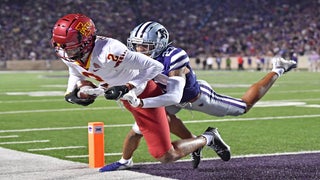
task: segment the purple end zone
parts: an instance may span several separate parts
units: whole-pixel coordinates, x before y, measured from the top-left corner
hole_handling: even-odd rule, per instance
[[[152,164],[136,165],[130,170],[145,173],[153,175],[176,179],[253,179],[273,179],[271,180],[280,179],[311,180],[320,179],[320,153],[308,153],[310,154],[286,155],[257,157],[234,158],[227,162],[220,160],[203,160],[197,169],[193,169],[191,162],[178,162],[167,164]]]

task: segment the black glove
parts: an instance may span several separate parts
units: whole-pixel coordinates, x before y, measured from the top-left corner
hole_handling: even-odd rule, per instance
[[[87,106],[93,103],[94,101],[94,99],[81,99],[77,97],[77,92],[80,90],[77,88],[76,87],[73,91],[66,95],[65,96],[65,100],[70,103],[75,104],[81,105],[83,106]]]
[[[125,85],[120,85],[122,86],[114,86],[110,88],[109,88],[106,90],[104,95],[106,99],[111,100],[117,100],[121,98],[125,94],[129,92],[129,88]]]

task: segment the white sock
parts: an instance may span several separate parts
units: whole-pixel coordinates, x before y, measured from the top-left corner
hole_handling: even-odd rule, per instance
[[[128,159],[124,159],[123,157],[118,161],[122,164],[126,164],[132,160],[132,158]]]
[[[207,142],[206,141],[206,145],[209,145],[213,138],[213,136],[211,135],[202,134],[202,136],[206,138]]]

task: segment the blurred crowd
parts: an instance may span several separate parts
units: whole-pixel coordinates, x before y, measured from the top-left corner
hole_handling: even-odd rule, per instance
[[[19,60],[23,59],[38,60],[52,60],[57,59],[50,42],[52,28],[57,19],[68,13],[82,13],[93,19],[98,30],[97,34],[112,37],[120,40],[125,43],[131,29],[141,22],[152,20],[162,23],[169,30],[170,38],[174,45],[185,49],[191,57],[196,57],[202,54],[209,54],[214,57],[239,56],[260,56],[266,54],[278,54],[284,56],[291,56],[295,53],[301,55],[310,52],[319,53],[320,37],[320,0],[246,0],[242,1],[228,0],[190,0],[186,1],[178,0],[168,0],[164,1],[152,0],[60,0],[53,1],[46,0],[1,0],[0,5],[0,55],[0,60]]]

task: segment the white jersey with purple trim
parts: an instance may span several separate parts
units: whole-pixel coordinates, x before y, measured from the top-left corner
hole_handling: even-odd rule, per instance
[[[124,44],[119,41],[115,39],[105,37],[97,36],[94,47],[89,57],[83,64],[81,61],[70,62],[65,60],[62,61],[69,67],[69,76],[68,83],[67,92],[71,92],[75,87],[77,81],[82,80],[86,78],[92,78],[100,82],[100,84],[111,86],[123,85],[129,83],[135,86],[135,91],[137,95],[143,92],[147,82],[152,79],[162,71],[163,65],[149,57],[140,53],[130,51]]]

